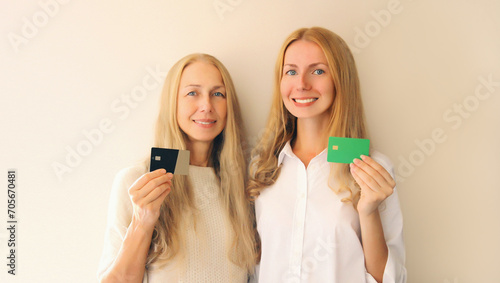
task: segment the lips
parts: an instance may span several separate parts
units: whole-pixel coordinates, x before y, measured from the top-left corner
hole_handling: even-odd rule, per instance
[[[195,119],[191,121],[195,122],[194,123],[203,128],[209,128],[213,126],[217,121],[218,120],[210,119]]]
[[[317,98],[293,98],[292,100],[297,103],[304,104],[313,102],[319,99]]]
[[[211,121],[194,120],[193,120],[195,123],[203,125],[207,125],[212,124],[216,122],[215,120]]]
[[[301,98],[292,98],[293,101],[295,106],[298,107],[306,107],[311,105],[315,103],[319,98],[311,97],[305,97]]]

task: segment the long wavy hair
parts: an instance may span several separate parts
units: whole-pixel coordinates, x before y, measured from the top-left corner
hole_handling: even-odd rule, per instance
[[[177,105],[179,84],[184,69],[189,65],[198,61],[203,61],[213,65],[219,70],[226,90],[227,114],[226,125],[223,131],[216,137],[212,143],[209,165],[213,167],[220,184],[220,193],[234,236],[227,255],[231,261],[251,273],[255,264],[255,242],[252,232],[253,215],[251,211],[250,205],[245,196],[245,188],[247,172],[246,159],[242,145],[244,141],[241,114],[234,86],[228,71],[220,61],[211,55],[203,54],[191,54],[179,60],[170,70],[165,80],[160,100],[160,109],[155,131],[154,146],[167,148],[186,149],[187,135],[180,129],[177,119]],[[194,199],[188,178],[182,175],[175,175],[172,181],[172,192],[166,198],[160,209],[160,216],[154,231],[147,262],[148,266],[153,263],[164,264],[178,255],[185,255],[186,226],[190,217],[196,217],[196,208],[194,204]]]
[[[283,71],[284,57],[288,47],[297,40],[303,40],[316,43],[324,52],[333,81],[335,90],[333,103],[330,108],[328,130],[329,136],[356,138],[366,138],[366,133],[358,74],[352,54],[344,40],[336,34],[326,29],[317,27],[299,29],[290,34],[283,44],[278,56],[275,67],[272,106],[263,136],[252,152],[252,161],[250,165],[250,176],[247,191],[247,197],[254,202],[263,189],[275,183],[280,171],[278,164],[278,155],[287,143],[295,138],[297,133],[296,118],[286,109],[281,96],[280,87]],[[337,194],[344,192],[349,192],[347,197],[342,198],[342,202],[352,202],[354,206],[359,199],[359,187],[351,176],[348,164],[339,164],[333,163],[328,182],[331,189]]]

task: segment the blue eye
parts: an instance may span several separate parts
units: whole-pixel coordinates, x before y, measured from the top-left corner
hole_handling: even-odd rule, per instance
[[[220,92],[217,92],[213,94],[215,95],[213,96],[224,97],[226,96],[224,94]]]
[[[313,74],[320,75],[325,73],[325,71],[320,69],[318,69],[314,71]]]
[[[295,75],[298,73],[294,70],[290,70],[288,71],[284,74],[291,75]]]
[[[192,91],[188,93],[187,96],[192,96],[196,95],[196,92],[194,91]]]

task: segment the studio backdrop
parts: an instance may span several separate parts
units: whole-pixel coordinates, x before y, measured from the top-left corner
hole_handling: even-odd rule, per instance
[[[500,260],[500,182],[500,1],[363,0],[263,1],[236,0],[172,1],[87,1],[67,0],[7,1],[0,2],[0,132],[0,185],[0,227],[0,282],[95,282],[98,263],[102,250],[110,190],[115,174],[121,169],[142,161],[150,151],[161,89],[166,73],[177,59],[194,52],[211,53],[226,65],[234,80],[242,109],[248,145],[253,147],[263,131],[270,107],[274,64],[281,44],[288,34],[301,27],[323,26],[342,36],[349,45],[356,59],[370,139],[375,148],[390,157],[396,169],[397,183],[403,215],[408,282],[463,283],[469,282],[498,283]]]

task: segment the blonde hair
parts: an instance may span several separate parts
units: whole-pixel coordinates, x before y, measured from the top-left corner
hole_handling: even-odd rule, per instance
[[[254,201],[263,189],[273,184],[279,175],[278,156],[286,143],[296,137],[296,119],[286,108],[281,97],[280,86],[283,70],[284,57],[287,49],[292,43],[298,40],[302,40],[316,43],[324,52],[334,84],[334,100],[330,112],[328,128],[329,136],[356,138],[366,138],[366,132],[360,90],[359,80],[353,56],[344,40],[336,34],[326,29],[317,27],[299,29],[290,34],[283,44],[278,56],[275,67],[274,87],[272,105],[265,131],[260,141],[252,153],[253,158],[250,167],[250,176],[247,194],[250,200]],[[348,192],[349,196],[342,199],[343,202],[351,202],[355,204],[359,198],[359,188],[350,174],[349,164],[333,164],[329,178],[329,186],[337,194]]]
[[[182,73],[187,66],[198,61],[206,62],[215,66],[220,72],[226,91],[227,115],[225,129],[213,140],[209,163],[213,168],[220,182],[220,192],[234,235],[228,254],[229,259],[235,264],[252,272],[255,261],[255,242],[252,232],[252,216],[249,203],[245,197],[246,169],[246,160],[242,147],[243,135],[241,114],[234,86],[228,71],[221,62],[214,57],[206,54],[191,54],[179,60],[170,70],[165,80],[160,101],[160,109],[155,132],[154,146],[167,148],[186,149],[187,136],[179,127],[177,119],[177,104],[178,90]],[[184,254],[186,218],[194,217],[196,209],[188,178],[182,175],[175,175],[172,182],[172,191],[161,206],[160,216],[154,231],[151,247],[148,257],[148,265],[152,263],[164,264],[175,256]]]

